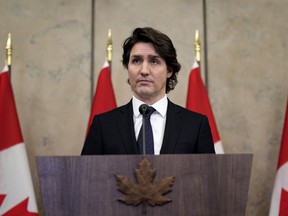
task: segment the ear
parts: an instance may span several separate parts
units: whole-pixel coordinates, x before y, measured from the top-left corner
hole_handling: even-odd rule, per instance
[[[170,78],[172,76],[173,72],[172,71],[168,71],[167,76],[167,78]]]

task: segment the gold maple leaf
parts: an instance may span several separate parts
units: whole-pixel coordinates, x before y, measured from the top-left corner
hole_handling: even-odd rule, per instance
[[[135,168],[135,173],[138,184],[134,184],[129,177],[122,176],[120,175],[116,175],[118,189],[125,194],[122,198],[118,199],[118,200],[127,204],[136,206],[142,203],[148,203],[150,206],[161,205],[169,202],[173,200],[167,198],[163,195],[171,191],[172,191],[173,181],[174,183],[174,177],[166,177],[159,180],[153,184],[153,181],[156,174],[156,169],[151,169],[151,164],[145,156],[139,165],[139,169]]]

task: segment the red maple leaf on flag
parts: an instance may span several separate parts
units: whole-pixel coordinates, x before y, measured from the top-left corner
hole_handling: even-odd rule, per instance
[[[20,202],[5,213],[1,216],[38,216],[38,213],[33,213],[28,211],[28,205],[29,197],[27,197],[27,198]],[[1,199],[6,197],[4,196],[6,195],[0,195],[0,203],[1,203]],[[2,200],[3,201],[4,199]]]
[[[288,210],[288,191],[286,191],[286,190],[282,188],[281,195],[280,207],[279,212],[279,216],[287,216]]]
[[[0,208],[2,204],[6,196],[7,195],[1,194],[0,195]]]

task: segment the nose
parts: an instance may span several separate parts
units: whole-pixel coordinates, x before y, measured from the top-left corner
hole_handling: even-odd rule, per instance
[[[149,75],[150,71],[148,63],[145,61],[142,63],[140,74],[141,72],[141,75],[145,76]]]

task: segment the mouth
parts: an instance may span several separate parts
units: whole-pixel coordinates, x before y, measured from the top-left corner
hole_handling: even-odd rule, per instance
[[[144,84],[148,84],[152,82],[151,80],[145,79],[141,79],[137,81],[137,83]]]

